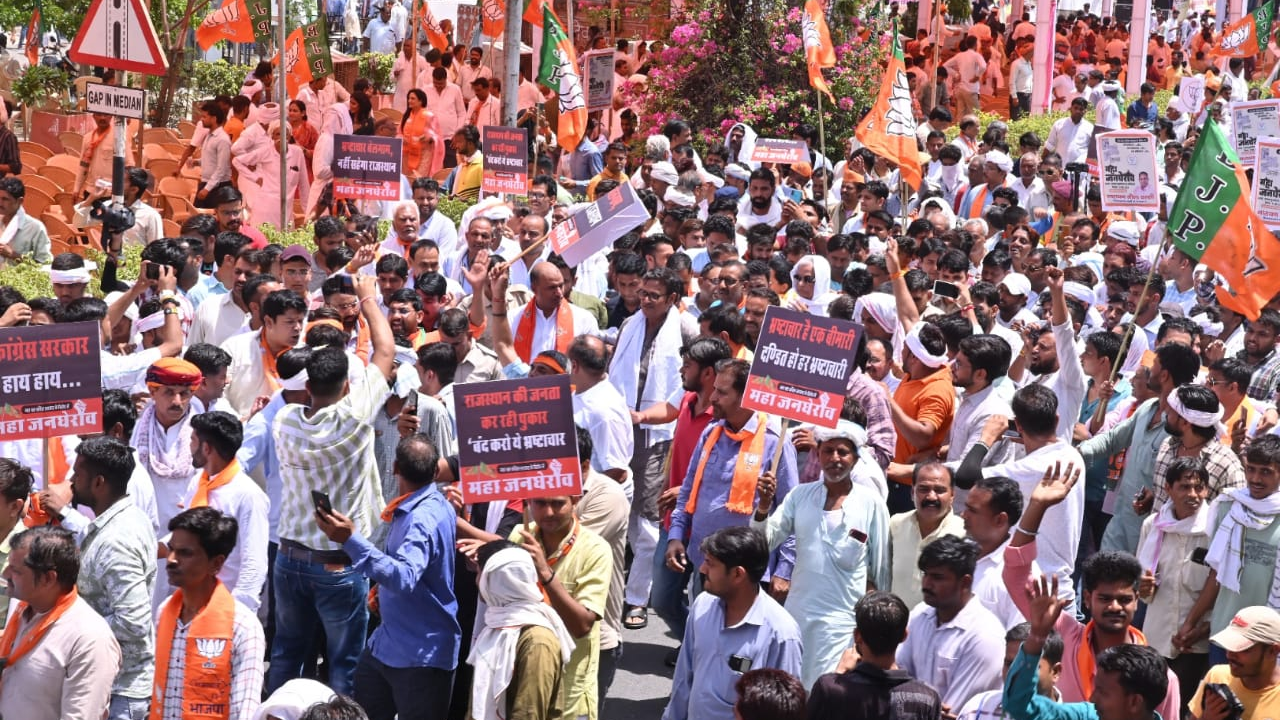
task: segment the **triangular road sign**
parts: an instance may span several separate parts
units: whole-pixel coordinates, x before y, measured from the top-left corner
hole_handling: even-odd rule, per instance
[[[69,56],[76,62],[124,71],[156,75],[164,75],[168,67],[167,59],[159,44],[155,30],[147,10],[140,0],[93,0],[82,24],[69,50]]]

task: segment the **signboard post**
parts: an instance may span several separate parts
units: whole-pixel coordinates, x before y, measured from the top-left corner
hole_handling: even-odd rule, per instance
[[[608,110],[612,108],[612,101],[614,92],[615,60],[615,51],[610,49],[584,53],[583,60],[587,82],[586,93],[587,110],[591,112],[597,110]]]
[[[464,503],[471,504],[502,500],[581,495],[582,481],[569,380],[567,374],[515,380],[462,384],[454,386],[460,456],[460,486]]]
[[[750,162],[770,163],[786,165],[809,161],[808,147],[804,141],[767,138],[757,138],[750,158]]]
[[[362,199],[386,201],[399,201],[403,139],[372,136],[336,135],[334,139],[334,157],[333,166],[335,199]]]
[[[508,193],[518,195],[527,195],[529,186],[528,139],[528,129],[497,126],[485,127],[482,139],[482,153],[484,157],[484,169],[481,188],[481,193],[486,195]]]
[[[101,83],[91,83],[86,86],[86,108],[88,112],[107,114],[112,116],[142,120],[144,116],[145,90],[108,85]]]
[[[623,183],[587,207],[554,227],[548,236],[553,252],[558,254],[571,266],[579,265],[596,252],[610,245],[613,241],[649,220],[650,215],[630,183]]]
[[[102,432],[102,397],[100,359],[100,329],[96,322],[0,328],[0,397],[4,398],[0,411],[0,436],[8,441]]]
[[[775,306],[768,308],[762,323],[756,351],[742,400],[743,407],[800,422],[810,423],[824,427],[835,427],[839,420],[862,330],[862,326],[849,321],[818,316]]]

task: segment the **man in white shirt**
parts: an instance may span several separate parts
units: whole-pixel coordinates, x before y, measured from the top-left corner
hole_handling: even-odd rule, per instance
[[[608,379],[608,349],[600,338],[590,335],[578,335],[569,348],[567,354],[571,362],[570,377],[574,389],[573,402],[575,423],[589,431],[593,442],[592,465],[594,469],[620,483],[628,479],[630,462],[634,451],[634,439],[629,409],[626,400]]]
[[[1045,150],[1057,153],[1063,158],[1064,164],[1081,163],[1085,161],[1095,125],[1084,118],[1089,103],[1082,95],[1071,100],[1069,117],[1061,119],[1054,123],[1045,142]]]
[[[980,551],[979,545],[969,538],[946,536],[922,548],[918,566],[923,575],[922,584],[924,604],[915,609],[909,622],[906,640],[898,647],[897,660],[900,668],[937,691],[944,707],[961,708],[969,698],[979,693],[994,690],[1001,686],[1004,629],[999,621],[974,595],[972,589],[976,564]]]
[[[954,94],[956,103],[956,114],[964,116],[976,112],[980,109],[980,84],[987,67],[987,62],[976,50],[977,38],[969,36],[963,39],[960,44],[961,51],[945,63],[944,67],[956,77]]]
[[[403,113],[407,108],[407,92],[416,86],[418,72],[427,67],[425,59],[417,52],[412,43],[402,43],[401,52],[397,55],[392,67],[392,74],[395,79],[396,88],[393,98],[393,107]],[[309,111],[307,119],[311,119]]]
[[[457,63],[456,68],[458,79],[458,84],[462,92],[463,98],[469,105],[476,95],[472,88],[475,80],[482,78],[488,79],[492,77],[492,72],[490,68],[482,64],[483,49],[479,46],[470,48],[467,63]]]
[[[197,208],[213,207],[204,201],[211,191],[231,182],[231,139],[223,127],[227,118],[227,109],[215,101],[207,101],[201,108],[201,124],[208,132],[201,146],[200,171],[201,177],[194,203]],[[180,174],[181,165],[174,172],[175,177]]]
[[[1034,41],[1019,41],[1015,50],[1016,55],[1010,66],[1010,79],[1009,84],[1011,117],[1016,120],[1031,112],[1031,98],[1033,82],[1033,73],[1031,57],[1034,47]]]
[[[534,299],[511,316],[511,325],[514,331],[514,350],[526,363],[545,349],[567,352],[574,337],[585,334],[595,335],[600,331],[595,317],[587,311],[569,303],[566,297],[563,273],[554,264],[544,261],[534,266],[530,274]],[[603,456],[605,450],[597,443],[597,456]],[[627,438],[632,437],[628,425]]]
[[[418,87],[423,88],[427,98],[427,107],[435,116],[439,126],[441,140],[449,140],[466,122],[467,118],[464,100],[460,89],[455,85],[447,81],[448,71],[441,67],[431,68],[430,83],[424,83],[421,73],[418,82]],[[453,153],[445,153],[445,166],[451,166],[456,163]]]
[[[1059,415],[1056,437],[1068,439],[1073,437],[1074,428],[1086,395],[1088,379],[1085,375],[1074,342],[1079,329],[1067,307],[1063,286],[1063,274],[1060,268],[1046,267],[1044,271],[1051,298],[1051,329],[1041,332],[1027,350],[1027,370],[1036,376],[1032,382],[1048,387],[1058,399]]]
[[[1044,182],[1038,175],[1040,162],[1037,153],[1029,152],[1021,156],[1018,162],[1019,177],[1008,185],[1018,194],[1018,205],[1032,213],[1037,208],[1046,208],[1052,211],[1052,197]]]
[[[966,532],[979,546],[981,553],[976,564],[973,586],[973,594],[1008,630],[1023,622],[1024,618],[1006,590],[1002,575],[1004,566],[1004,549],[1009,543],[1012,531],[1021,516],[1023,507],[1022,493],[1017,483],[1006,477],[981,477],[967,494],[962,515]]]
[[[278,290],[267,294],[261,305],[262,327],[259,331],[239,334],[227,340],[223,347],[233,360],[227,372],[230,379],[226,389],[226,399],[239,417],[249,417],[258,398],[270,398],[279,388],[280,379],[275,360],[282,353],[299,344],[309,305],[305,298],[290,290]]]
[[[1052,111],[1065,111],[1069,109],[1072,101],[1082,95],[1087,77],[1085,73],[1077,72],[1074,76],[1064,72],[1053,79],[1050,90],[1052,97]]]
[[[391,21],[392,11],[390,0],[385,0],[379,10],[379,16],[369,22],[363,34],[365,51],[389,54],[397,52],[403,39],[397,32]]]
[[[471,82],[472,96],[469,112],[469,124],[475,125],[483,137],[484,129],[489,126],[498,126],[502,124],[501,117],[501,108],[497,97],[490,94],[488,78],[480,77]]]
[[[202,303],[197,310],[187,339],[189,345],[202,342],[219,345],[238,333],[249,320],[249,307],[242,297],[244,285],[250,277],[257,274],[258,266],[249,259],[252,250],[246,237],[233,256],[229,254],[219,258],[219,266],[213,277],[227,289],[225,293]]]
[[[923,600],[920,567],[921,550],[944,536],[964,536],[964,523],[953,511],[954,488],[951,471],[937,461],[917,465],[911,475],[914,510],[894,515],[889,521],[889,541],[891,572],[890,590],[910,606],[915,606]]]
[[[1095,108],[1095,127],[1111,130],[1122,129],[1121,113],[1119,108],[1118,99],[1121,88],[1118,82],[1108,81],[1100,84],[1101,94],[1097,101]]]

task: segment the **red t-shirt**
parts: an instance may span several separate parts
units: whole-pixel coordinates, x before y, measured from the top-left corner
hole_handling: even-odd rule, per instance
[[[697,392],[686,392],[681,401],[670,451],[669,478],[668,488],[681,486],[687,474],[689,465],[698,449],[698,443],[701,435],[713,418],[710,405],[701,413],[695,416],[693,412],[697,398]],[[663,528],[670,528],[670,512],[662,518]]]

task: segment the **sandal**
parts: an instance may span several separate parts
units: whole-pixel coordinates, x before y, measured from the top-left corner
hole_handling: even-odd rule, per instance
[[[643,606],[628,605],[624,613],[623,624],[626,629],[635,630],[646,628],[648,623],[647,608]]]

